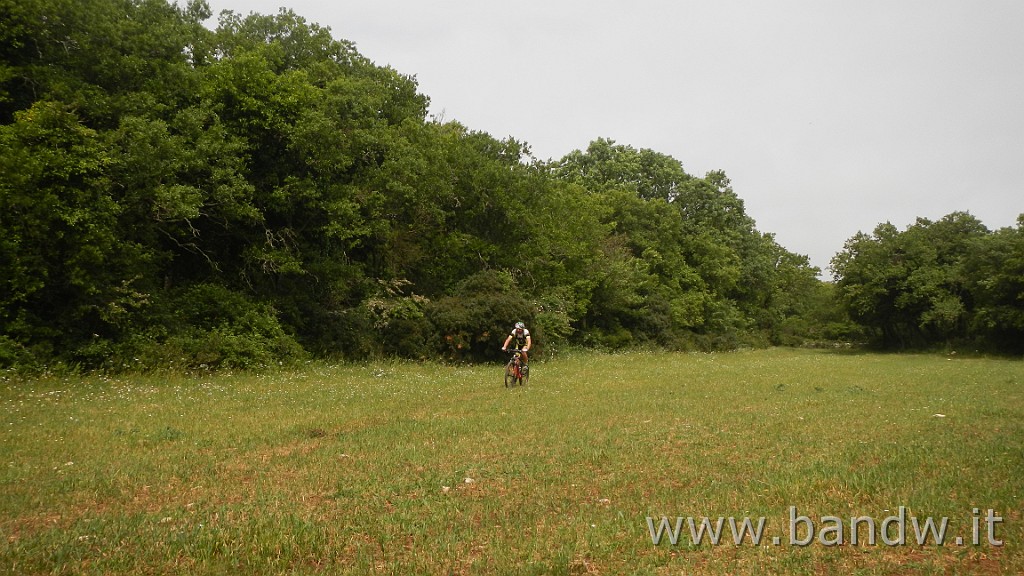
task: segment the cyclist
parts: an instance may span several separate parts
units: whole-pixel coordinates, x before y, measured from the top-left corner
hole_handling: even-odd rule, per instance
[[[532,345],[532,341],[529,330],[525,326],[523,322],[516,322],[513,331],[506,339],[501,349],[506,352],[510,344],[514,339],[516,343],[515,348],[520,349],[522,353],[521,358],[522,365],[524,372],[528,370],[528,351]]]

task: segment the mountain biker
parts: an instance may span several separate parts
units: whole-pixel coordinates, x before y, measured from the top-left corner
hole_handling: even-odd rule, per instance
[[[516,322],[513,331],[506,339],[502,347],[503,351],[507,352],[509,345],[514,339],[516,342],[515,348],[520,349],[522,354],[521,359],[524,371],[528,369],[528,356],[527,352],[532,345],[532,341],[529,330],[525,326],[523,322]]]

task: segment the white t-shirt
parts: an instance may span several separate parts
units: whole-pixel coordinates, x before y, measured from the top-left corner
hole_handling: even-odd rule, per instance
[[[530,337],[530,333],[529,330],[524,328],[522,336],[518,336],[515,329],[510,335],[513,341],[520,340],[525,344],[526,339]]]

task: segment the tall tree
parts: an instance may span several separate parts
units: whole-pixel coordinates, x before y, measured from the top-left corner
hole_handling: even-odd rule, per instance
[[[969,214],[956,211],[935,222],[921,218],[902,232],[889,223],[877,226],[872,236],[861,233],[850,239],[832,261],[839,296],[854,320],[875,331],[882,345],[891,348],[907,348],[959,341],[966,339],[974,305],[966,272],[973,247],[989,234],[981,222]]]
[[[974,307],[974,313],[970,320],[969,328],[972,335],[984,344],[1001,351],[1019,354],[1024,353],[1024,214],[1018,216],[1016,227],[1001,228],[986,236],[974,239],[967,252],[963,271],[964,281]]]

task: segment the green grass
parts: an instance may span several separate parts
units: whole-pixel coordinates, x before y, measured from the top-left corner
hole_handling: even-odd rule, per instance
[[[23,574],[368,574],[770,574],[1024,573],[1024,363],[1012,360],[912,355],[879,355],[776,349],[722,354],[575,354],[547,362],[534,361],[529,387],[506,390],[500,365],[459,367],[404,363],[322,366],[258,375],[91,377],[8,382],[0,390],[0,483],[0,572]],[[946,545],[917,545],[908,521],[906,546],[857,544],[834,545],[789,545],[789,506],[823,527],[823,516],[887,518],[905,505],[908,515],[950,518]],[[654,546],[646,517],[766,517],[763,543],[694,543],[689,536]],[[981,545],[971,545],[973,508],[1003,517],[995,532],[1005,545],[989,546],[982,521]]]

